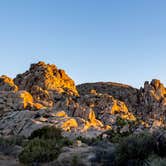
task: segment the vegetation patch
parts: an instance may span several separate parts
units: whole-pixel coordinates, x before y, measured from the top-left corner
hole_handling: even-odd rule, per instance
[[[38,164],[39,163],[43,163],[52,161],[56,159],[61,152],[62,147],[71,145],[73,143],[66,138],[62,136],[62,132],[60,129],[52,127],[44,127],[44,128],[37,130],[33,132],[29,139],[30,139],[28,143],[24,146],[24,150],[22,152],[19,156],[19,158],[20,162],[25,164],[28,165],[33,165],[34,163]]]

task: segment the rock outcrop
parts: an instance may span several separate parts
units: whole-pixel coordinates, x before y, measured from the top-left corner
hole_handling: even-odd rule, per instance
[[[132,127],[132,131],[140,131],[146,128],[150,129],[158,127],[166,127],[166,89],[160,81],[155,79],[150,82],[145,82],[144,87],[139,89],[134,88],[130,86],[122,84],[109,82],[105,83],[101,82],[97,83],[91,83],[79,85],[76,88],[74,81],[66,74],[64,70],[59,69],[54,65],[46,64],[43,62],[39,62],[35,64],[32,64],[29,70],[22,74],[18,74],[14,80],[4,75],[0,77],[0,133],[3,135],[11,134],[29,136],[33,131],[46,125],[48,125],[62,128],[65,135],[72,137],[82,135],[90,137],[94,137],[109,129],[116,131],[120,129],[121,132],[126,132]],[[129,124],[134,123],[134,127]]]
[[[65,93],[69,94],[70,95],[78,95],[78,93],[73,80],[66,74],[64,70],[59,69],[54,65],[46,64],[43,62],[39,62],[36,64],[32,64],[29,70],[22,74],[18,74],[14,80],[15,84],[19,87],[19,90],[25,90],[32,94],[33,97],[35,101],[42,104],[46,106],[52,106],[53,104],[53,94],[56,93],[60,94]]]
[[[18,88],[14,83],[13,79],[10,78],[4,75],[3,74],[0,78],[0,91],[17,91],[18,89]]]
[[[138,98],[138,94],[139,90],[128,85],[118,83],[110,82],[98,82],[96,83],[88,83],[82,84],[77,86],[78,91],[80,95],[83,95],[91,93],[92,91],[96,91],[97,93],[106,94],[113,96],[114,98],[124,102],[127,106],[129,110],[130,111],[134,112],[136,107],[137,107],[138,103],[137,104]]]
[[[137,108],[137,113],[136,113],[138,117],[147,123],[148,123],[148,126],[159,127],[157,126],[162,126],[166,125],[166,90],[164,86],[159,80],[153,79],[150,83],[146,81],[143,88],[140,88],[140,90],[138,94],[139,98],[138,104],[139,102],[139,104]]]
[[[131,121],[135,121],[136,119],[134,115],[130,112],[124,102],[121,101],[107,94],[102,94],[92,93],[94,94],[89,94],[75,98],[71,97],[66,98],[56,103],[54,109],[57,110],[66,110],[67,113],[71,116],[76,117],[80,117],[91,122],[91,125],[98,126],[102,126],[102,125],[109,128],[116,126],[116,121],[119,117],[125,120]]]
[[[23,111],[8,112],[4,114],[0,121],[0,135],[6,136],[11,135],[17,135],[27,137],[29,137],[33,131],[34,131],[45,126],[54,126],[62,129],[63,131],[63,135],[72,138],[76,138],[80,136],[89,137],[95,137],[99,135],[103,132],[105,131],[105,130],[102,125],[100,126],[95,126],[91,124],[92,123],[87,120],[85,120],[79,117],[71,117],[67,115],[64,111],[62,116],[62,112],[54,112],[46,110],[34,111],[25,110]]]
[[[91,83],[79,85],[77,86],[78,92],[82,95],[89,94],[92,92],[99,92],[99,93],[112,95],[115,99],[119,99],[121,101],[125,103],[129,111],[133,113],[135,117],[139,120],[141,128],[145,128],[162,127],[166,125],[166,118],[165,120],[166,114],[165,115],[166,107],[166,90],[164,86],[159,80],[155,79],[153,79],[150,83],[146,81],[143,88],[137,89],[130,86],[116,83],[105,83],[101,82],[97,83]]]

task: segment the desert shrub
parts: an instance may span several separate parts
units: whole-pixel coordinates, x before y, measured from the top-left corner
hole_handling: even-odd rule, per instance
[[[122,166],[128,165],[126,166],[130,165],[134,166],[135,165],[148,165],[148,157],[152,154],[156,152],[156,143],[154,138],[151,134],[147,133],[139,133],[141,134],[137,134],[131,135],[123,139],[119,144],[116,151],[116,161],[117,165],[124,165]]]
[[[116,145],[114,144],[109,143],[109,142],[102,141],[98,143],[94,148],[95,159],[94,157],[91,161],[91,163],[94,165],[109,166],[115,166],[115,155]]]
[[[107,135],[108,142],[109,141],[113,143],[118,143],[119,142],[124,138],[130,135],[131,133],[130,132],[126,132],[120,133],[120,131],[115,132],[114,130],[109,130],[103,133],[102,134],[102,135],[105,134]]]
[[[116,121],[117,125],[122,127],[128,124],[127,120],[122,119],[121,117],[117,117]]]
[[[59,128],[58,128],[51,126],[46,126],[42,128],[34,131],[29,138],[30,139],[38,138],[45,139],[55,139],[57,140],[62,139],[62,130]]]
[[[75,155],[73,157],[72,155],[71,165],[74,166],[85,166],[85,165],[79,156]]]
[[[52,140],[46,140],[37,138],[33,138],[35,139],[29,141],[29,143],[25,146],[23,151],[22,152],[19,156],[19,158],[20,162],[26,164],[39,163],[52,161],[57,158],[57,157],[60,152],[60,147],[56,146],[55,142]]]
[[[31,140],[35,138],[43,139],[47,140],[47,139],[51,140],[52,139],[55,143],[55,140],[57,145],[58,143],[58,146],[62,146],[60,147],[72,145],[72,141],[69,140],[69,139],[62,136],[62,130],[60,128],[56,128],[52,126],[53,127],[46,126],[33,132],[29,138]]]
[[[19,159],[21,163],[32,165],[30,164],[34,163],[40,163],[52,161],[57,158],[61,151],[61,149],[62,147],[71,145],[73,143],[69,139],[62,136],[62,130],[54,127],[44,127],[42,128],[37,130],[33,132],[29,138],[29,141],[26,145],[25,143],[24,149],[20,155],[19,154]]]
[[[80,136],[76,138],[78,139],[76,140],[80,140],[81,142],[86,144],[90,146],[93,145],[94,145],[102,140],[101,139],[100,137],[92,138],[88,138]]]
[[[156,132],[155,131],[154,136],[155,137],[157,144],[157,151],[158,155],[162,157],[166,157],[166,130],[160,130]]]
[[[166,166],[166,159],[164,157],[163,159],[158,157],[159,158],[156,158],[150,162],[150,166]]]

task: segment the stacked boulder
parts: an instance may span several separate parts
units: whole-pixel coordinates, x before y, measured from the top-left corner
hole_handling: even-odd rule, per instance
[[[66,74],[64,70],[59,69],[54,65],[46,64],[43,62],[39,62],[31,65],[29,70],[22,74],[18,74],[14,80],[4,75],[0,77],[0,134],[5,135],[11,134],[28,136],[33,131],[43,126],[48,125],[63,128],[64,134],[69,135],[73,134],[77,136],[81,135],[93,137],[96,136],[109,129],[116,131],[119,130],[119,124],[125,124],[125,126],[121,126],[124,131],[128,131],[130,122],[134,122],[137,125],[134,130],[141,129],[166,126],[166,89],[162,83],[158,80],[154,80],[145,83],[143,88],[137,89],[127,85],[109,82],[105,83],[102,82],[98,83],[93,83],[83,84],[76,87],[74,81]]]
[[[116,123],[118,118],[129,121],[135,121],[136,119],[134,115],[130,112],[129,111],[125,103],[107,94],[93,93],[89,94],[83,95],[82,96],[75,98],[77,97],[68,97],[56,103],[54,109],[57,110],[64,110],[66,111],[68,115],[75,117],[80,117],[90,122],[91,125],[97,127],[102,126],[105,128],[110,129],[115,127],[116,128],[117,123]]]
[[[33,103],[33,98],[30,93],[29,93],[26,91],[19,91],[17,85],[15,85],[12,79],[4,75],[0,77],[0,115],[2,115],[6,112],[21,110],[30,109],[34,108],[35,109],[37,105]]]
[[[54,103],[54,96],[60,95],[64,93],[71,95],[78,95],[77,89],[76,89],[74,81],[66,74],[64,70],[59,69],[54,65],[46,64],[43,62],[39,62],[36,64],[32,64],[29,70],[22,74],[18,74],[14,80],[15,84],[18,86],[19,90],[25,90],[32,94],[33,97],[35,102],[39,103],[47,107],[52,107]]]

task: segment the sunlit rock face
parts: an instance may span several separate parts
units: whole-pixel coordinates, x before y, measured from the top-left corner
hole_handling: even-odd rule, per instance
[[[131,121],[135,121],[136,119],[134,115],[130,112],[124,102],[118,100],[111,96],[107,94],[102,94],[95,93],[91,94],[83,95],[81,96],[76,98],[70,97],[68,97],[56,103],[54,107],[55,110],[66,110],[67,114],[74,117],[80,117],[83,119],[87,120],[93,124],[101,126],[108,126],[112,127],[115,125],[116,127],[116,121],[119,117],[125,120]]]
[[[17,91],[18,89],[18,88],[14,83],[13,79],[10,78],[4,75],[3,74],[0,78],[0,91]]]
[[[59,127],[64,131],[64,135],[72,137],[82,136],[95,137],[99,135],[105,131],[110,129],[115,131],[126,132],[131,132],[144,130],[146,128],[150,129],[158,127],[166,127],[166,90],[164,86],[160,81],[155,79],[150,82],[145,82],[144,87],[137,89],[127,85],[109,82],[105,83],[101,82],[97,83],[90,83],[79,85],[76,87],[73,80],[62,70],[58,69],[55,65],[46,64],[43,62],[39,62],[35,64],[32,64],[29,70],[22,74],[18,74],[14,80],[6,76],[0,76],[0,134],[5,135],[11,134],[29,136],[31,132],[46,125]]]
[[[32,110],[41,109],[43,106],[38,103],[34,103],[34,100],[31,94],[28,92],[24,90],[18,90],[18,88],[14,83],[13,79],[12,79],[4,75],[0,77],[0,115],[2,115],[6,112],[22,110],[26,110],[27,109]]]
[[[19,91],[15,92],[11,91],[0,91],[0,115],[4,114],[6,112],[22,110],[28,109],[32,109],[34,107],[33,98],[30,93],[29,93],[25,91]]]
[[[71,117],[66,114],[64,114],[64,112],[62,117],[62,112],[53,112],[48,110],[32,111],[27,110],[23,111],[8,112],[6,112],[0,121],[0,135],[8,136],[9,135],[19,135],[27,137],[29,137],[33,131],[43,127],[46,126],[54,126],[62,129],[64,135],[69,137],[76,138],[81,135],[85,137],[94,137],[99,135],[106,130],[103,127],[98,125],[97,127],[93,125],[90,121],[87,121],[79,117]]]
[[[25,90],[31,93],[34,98],[34,100],[46,106],[52,106],[53,104],[53,94],[56,93],[60,94],[65,93],[72,95],[78,95],[78,93],[73,80],[66,74],[64,70],[59,69],[54,65],[46,64],[43,62],[39,62],[35,64],[32,64],[29,70],[22,74],[18,74],[16,78],[14,80],[15,84],[19,87],[20,90]]]

